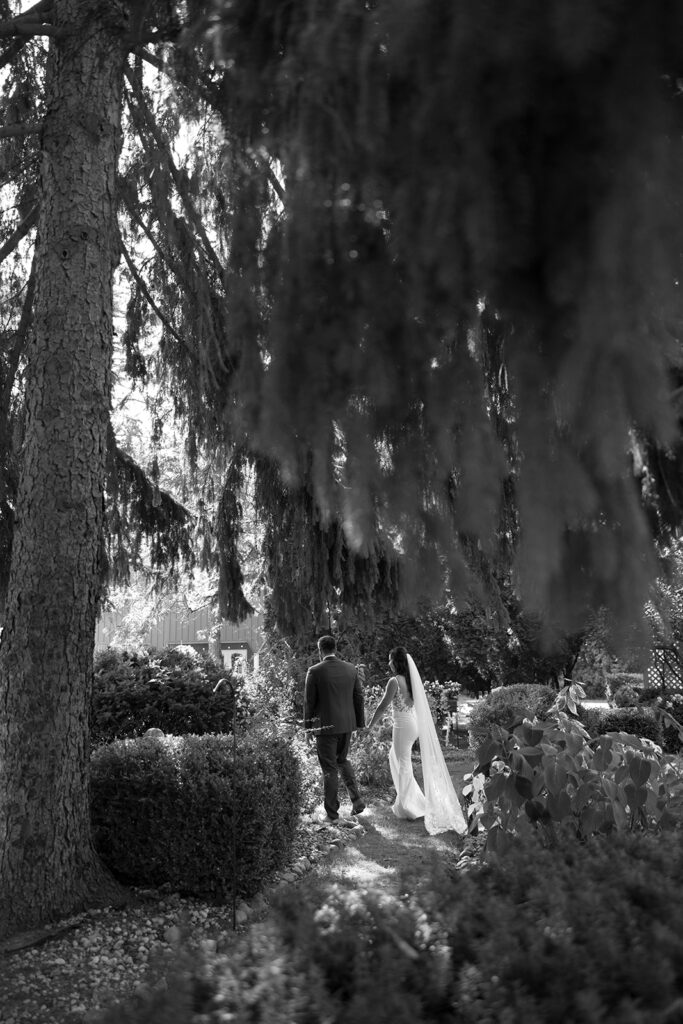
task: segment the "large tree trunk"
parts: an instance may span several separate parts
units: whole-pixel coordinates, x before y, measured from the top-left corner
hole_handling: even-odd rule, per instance
[[[109,400],[112,333],[112,273],[117,254],[115,179],[119,149],[122,76],[125,54],[125,6],[118,0],[54,0],[52,21],[64,32],[53,44],[47,70],[47,110],[43,140],[41,208],[37,240],[35,318],[26,378],[27,417],[6,617],[0,650],[0,936],[30,929],[81,909],[123,895],[95,856],[91,841],[88,784],[89,739],[88,720],[95,627],[102,572],[103,487]]]

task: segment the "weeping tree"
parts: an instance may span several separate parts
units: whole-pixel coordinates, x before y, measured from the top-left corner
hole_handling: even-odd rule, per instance
[[[213,215],[206,282],[200,282],[195,318],[208,321],[200,346],[185,344],[185,308],[172,282],[194,262],[199,206],[150,119],[137,173],[164,197],[179,188],[189,215],[171,250],[153,233],[166,371],[198,443],[236,443],[218,509],[222,610],[233,617],[244,607],[235,536],[240,523],[236,492],[246,459],[262,481],[256,492],[266,525],[273,616],[285,628],[312,629],[331,609],[413,599],[448,588],[459,596],[510,571],[526,608],[563,632],[579,631],[593,607],[606,606],[617,625],[638,616],[657,565],[655,541],[678,526],[680,504],[672,497],[680,432],[676,413],[679,141],[678,11],[672,3],[645,14],[632,4],[571,10],[559,0],[539,14],[529,3],[468,13],[448,3],[299,4],[216,2],[193,38],[209,33],[213,62],[184,51],[173,55],[174,75],[196,87],[221,124],[204,182]],[[128,75],[134,102],[144,110],[144,87]],[[354,592],[350,575],[360,572],[365,582]]]
[[[679,437],[674,383],[679,366],[681,103],[678,87],[683,37],[679,4],[571,5],[561,1],[468,7],[448,1],[302,4],[234,0],[215,3],[207,27],[218,63],[206,92],[220,114],[227,144],[222,170],[231,221],[227,323],[244,402],[219,408],[244,428],[254,446],[276,460],[288,487],[312,488],[322,516],[341,515],[347,543],[362,553],[381,530],[419,567],[403,581],[410,592],[435,570],[423,553],[433,551],[449,585],[461,588],[471,577],[470,551],[494,558],[508,498],[514,492],[514,580],[527,608],[572,631],[581,627],[589,608],[604,605],[618,624],[639,616],[656,567],[656,526],[646,507],[662,508]],[[500,411],[489,387],[487,341],[482,314],[499,329],[498,367],[510,401],[504,417],[513,446],[500,441]],[[666,472],[642,474],[655,458]]]

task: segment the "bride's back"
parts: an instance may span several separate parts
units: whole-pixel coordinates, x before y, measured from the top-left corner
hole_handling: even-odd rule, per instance
[[[397,694],[401,704],[406,708],[413,708],[413,700],[408,687],[405,677],[401,674],[397,673],[394,678],[396,679],[398,689]]]

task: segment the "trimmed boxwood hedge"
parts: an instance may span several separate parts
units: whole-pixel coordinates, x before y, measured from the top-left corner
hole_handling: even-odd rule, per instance
[[[592,738],[610,732],[625,732],[651,740],[660,745],[662,744],[662,730],[651,708],[635,706],[630,707],[603,709],[592,709],[580,708],[580,716],[582,723]]]
[[[146,738],[118,741],[98,748],[91,757],[91,816],[96,849],[113,874],[126,884],[159,886],[166,883],[175,890],[200,896],[221,903],[232,894],[232,841],[235,837],[237,892],[248,898],[260,889],[265,878],[288,862],[299,817],[301,777],[298,763],[287,742],[270,732],[238,736],[235,749],[232,738],[219,736]]]
[[[143,735],[148,728],[154,727],[175,735],[231,732],[233,701],[229,687],[224,685],[214,692],[218,680],[231,675],[208,656],[185,647],[142,653],[109,649],[96,656],[90,716],[91,746]]]

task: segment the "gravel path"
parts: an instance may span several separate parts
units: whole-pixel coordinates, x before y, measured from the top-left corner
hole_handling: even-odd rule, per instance
[[[133,889],[135,901],[127,908],[93,910],[60,923],[58,934],[30,947],[0,956],[0,1021],[4,1024],[97,1024],[100,1009],[151,986],[165,986],[166,965],[184,943],[227,951],[245,929],[268,914],[269,901],[279,887],[301,884],[309,873],[337,885],[399,893],[402,880],[412,871],[420,873],[433,857],[454,859],[465,866],[475,854],[477,842],[450,834],[428,837],[422,822],[398,821],[391,812],[391,801],[383,794],[371,799],[363,815],[332,826],[322,823],[317,815],[303,817],[297,837],[293,864],[248,904],[240,903],[236,909],[236,932],[232,926],[232,906],[212,907],[198,900],[152,890]],[[463,751],[448,760],[457,790],[461,791],[463,773],[471,769],[471,759]]]

